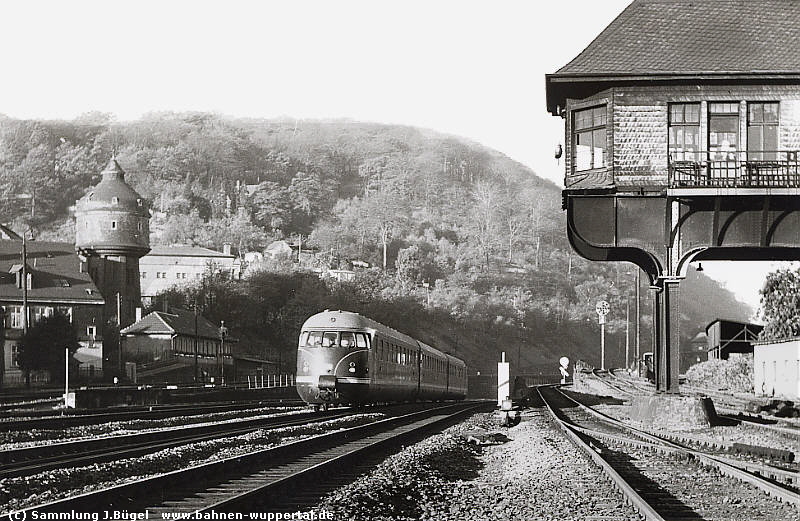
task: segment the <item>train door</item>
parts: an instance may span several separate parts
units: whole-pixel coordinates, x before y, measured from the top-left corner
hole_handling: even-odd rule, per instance
[[[415,401],[419,400],[420,396],[421,387],[422,371],[422,367],[421,363],[422,359],[422,352],[421,348],[418,343],[415,350],[416,386],[416,390],[414,398]]]

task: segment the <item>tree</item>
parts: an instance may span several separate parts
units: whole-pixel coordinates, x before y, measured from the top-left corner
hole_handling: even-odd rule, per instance
[[[498,245],[498,239],[501,235],[500,220],[498,215],[500,206],[501,194],[497,187],[488,182],[480,182],[475,185],[472,194],[472,207],[469,214],[470,219],[467,225],[469,237],[478,248],[485,263],[485,271],[489,271],[491,257],[494,253]]]
[[[375,232],[382,247],[383,270],[387,270],[388,260],[388,246],[392,239],[401,235],[407,224],[409,211],[406,200],[398,194],[386,192],[371,193],[363,202],[364,206],[362,210],[366,213],[366,218],[370,228]]]
[[[256,224],[273,231],[283,229],[285,224],[291,220],[292,204],[289,198],[288,191],[277,183],[269,181],[266,181],[259,184],[257,189],[250,199],[250,207]]]
[[[65,348],[69,349],[70,358],[78,350],[79,344],[76,331],[68,317],[59,313],[43,318],[30,327],[19,343],[19,364],[26,376],[26,384],[30,381],[30,372],[36,370],[46,370],[50,372],[51,381],[63,382],[64,352]]]
[[[794,271],[783,269],[769,274],[761,291],[761,314],[766,323],[764,328],[760,334],[759,339],[764,340],[770,340],[794,337],[800,335],[800,269]]]
[[[420,249],[415,244],[407,248],[399,250],[396,261],[396,275],[398,280],[402,283],[404,287],[408,287],[412,286],[418,282],[422,275],[422,261]]]

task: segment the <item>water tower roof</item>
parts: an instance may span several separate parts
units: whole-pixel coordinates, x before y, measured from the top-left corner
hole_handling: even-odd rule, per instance
[[[102,178],[100,182],[78,201],[78,207],[82,209],[109,209],[126,211],[141,214],[147,211],[147,207],[141,196],[125,182],[125,172],[113,156],[102,172]]]

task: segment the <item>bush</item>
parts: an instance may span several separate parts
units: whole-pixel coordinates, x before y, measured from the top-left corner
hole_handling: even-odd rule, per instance
[[[731,358],[727,360],[711,360],[693,365],[686,372],[687,383],[713,390],[728,390],[732,392],[751,392],[753,388],[753,360],[752,356],[747,356]]]

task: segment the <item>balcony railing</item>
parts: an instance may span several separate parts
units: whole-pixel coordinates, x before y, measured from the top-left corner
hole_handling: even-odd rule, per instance
[[[800,151],[732,151],[728,152],[714,151],[671,151],[669,155],[669,166],[670,186],[674,188],[683,187],[721,187],[758,188],[762,187],[781,188],[800,187]]]

